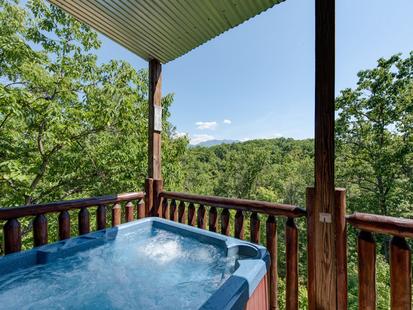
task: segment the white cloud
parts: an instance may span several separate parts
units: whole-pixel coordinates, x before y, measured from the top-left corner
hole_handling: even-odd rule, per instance
[[[195,134],[190,137],[190,142],[193,146],[194,145],[210,140],[214,139],[214,136],[209,135],[205,134]]]
[[[228,125],[232,123],[232,121],[228,119],[224,119],[223,123],[225,124],[229,124]]]
[[[172,137],[173,138],[179,138],[187,136],[189,136],[187,133],[183,132],[175,131]]]
[[[206,122],[205,122],[200,121],[195,123],[197,127],[197,129],[203,130],[207,129],[208,130],[215,130],[217,128],[218,124],[216,121]]]
[[[241,141],[243,142],[251,140],[262,139],[274,139],[283,137],[284,136],[280,133],[274,133],[276,134],[261,136],[260,135],[253,137],[246,137],[240,140]]]

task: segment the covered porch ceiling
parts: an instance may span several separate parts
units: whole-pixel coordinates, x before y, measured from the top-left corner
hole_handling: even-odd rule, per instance
[[[114,0],[48,0],[84,23],[110,38],[145,60],[157,59],[162,63],[167,63],[185,54],[213,38],[270,8],[284,0],[180,0]]]

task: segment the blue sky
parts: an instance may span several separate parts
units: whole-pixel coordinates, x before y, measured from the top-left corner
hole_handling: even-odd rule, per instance
[[[302,0],[287,0],[287,1],[211,41],[163,67],[163,93],[175,93],[171,120],[179,133],[187,133],[190,137],[193,144],[210,139],[230,139],[243,140],[259,138],[284,137],[292,137],[297,139],[313,137],[314,125],[314,1]],[[374,67],[378,58],[386,57],[399,52],[406,54],[413,49],[413,0],[337,0],[336,5],[336,96],[342,88],[354,86],[357,80],[356,75],[359,70]],[[148,67],[146,62],[106,38],[102,37],[104,43],[102,49],[98,51],[101,60],[106,61],[112,58],[127,60],[138,69]]]

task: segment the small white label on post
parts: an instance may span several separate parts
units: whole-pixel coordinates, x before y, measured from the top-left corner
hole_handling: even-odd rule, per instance
[[[325,223],[330,223],[332,222],[332,218],[330,213],[319,213],[320,221],[320,222]]]
[[[155,105],[154,106],[154,130],[157,131],[162,131],[162,107]]]

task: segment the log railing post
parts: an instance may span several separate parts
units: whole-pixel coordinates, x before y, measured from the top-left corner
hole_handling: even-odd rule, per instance
[[[390,272],[391,294],[391,310],[408,310],[412,308],[411,299],[411,253],[410,248],[405,239],[396,236],[392,238],[390,245]]]
[[[277,253],[277,230],[276,218],[273,216],[268,216],[266,223],[266,246],[270,254],[271,263],[270,267],[269,278],[269,292],[270,302],[269,302],[271,310],[276,310],[278,307],[277,295],[278,285],[278,276]]]
[[[90,227],[89,212],[87,208],[86,207],[82,207],[84,208],[81,208],[78,214],[78,227],[79,235],[81,235],[86,234],[90,232]]]
[[[33,221],[33,239],[34,247],[40,246],[48,243],[48,224],[46,216],[42,214],[38,215],[37,215]]]
[[[180,201],[178,208],[178,219],[179,223],[185,223],[185,213],[186,215],[185,209],[186,205],[185,207],[185,203],[184,201]]]
[[[298,237],[297,228],[295,224],[294,219],[289,218],[286,223],[286,310],[294,310],[298,309]]]
[[[134,220],[134,206],[132,202],[130,200],[125,206],[125,222],[130,222]]]
[[[70,216],[68,211],[61,211],[58,218],[59,232],[59,240],[64,240],[70,238],[71,233],[70,228]]]
[[[359,288],[358,296],[359,302],[359,309],[376,309],[376,245],[373,237],[370,232],[360,231],[358,238],[358,266]]]
[[[169,219],[173,221],[177,221],[178,219],[178,211],[175,198],[174,200],[173,198],[170,204],[170,210]]]
[[[154,179],[153,182],[153,205],[152,209],[151,216],[157,217],[161,217],[161,208],[163,199],[160,195],[163,190],[163,180],[159,179]]]
[[[96,224],[97,230],[101,230],[106,228],[106,206],[104,205],[99,205],[97,209],[96,210]]]
[[[209,212],[209,229],[210,231],[215,232],[217,231],[217,220],[218,216],[216,207],[211,206]]]
[[[236,214],[235,215],[234,226],[235,224],[234,231],[234,237],[240,239],[244,239],[244,218],[243,213],[241,210],[237,210]]]
[[[230,214],[228,209],[223,209],[221,213],[221,234],[229,236],[230,234]]]
[[[168,199],[164,198],[163,197],[162,206],[162,218],[167,219],[169,219],[169,210]]]
[[[191,226],[195,226],[196,221],[195,216],[195,207],[193,203],[191,202],[188,207],[188,220],[187,224]]]
[[[335,199],[336,219],[335,223],[336,227],[336,249],[337,281],[337,305],[338,309],[347,309],[348,305],[347,278],[347,241],[346,218],[346,193],[345,189],[335,189]]]
[[[205,207],[201,204],[198,209],[197,212],[197,224],[198,228],[205,229]]]
[[[257,244],[260,242],[260,222],[258,214],[256,212],[252,212],[250,218],[250,241]]]
[[[16,219],[10,219],[4,224],[3,228],[4,240],[5,254],[8,254],[21,251],[21,226],[18,220]]]
[[[121,205],[118,203],[116,203],[112,208],[112,227],[116,226],[121,224]]]
[[[153,179],[151,178],[147,178],[145,181],[145,217],[151,216],[151,212],[152,212],[154,196],[153,189]]]

